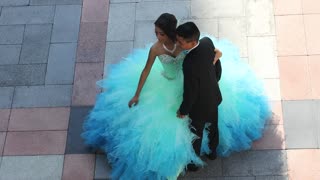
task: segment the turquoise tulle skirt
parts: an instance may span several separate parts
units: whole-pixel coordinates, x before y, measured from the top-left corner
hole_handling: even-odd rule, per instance
[[[132,108],[128,108],[128,102],[135,93],[141,72],[145,65],[150,46],[143,49],[136,49],[119,63],[108,66],[107,78],[96,83],[106,91],[99,94],[95,105],[84,123],[84,131],[82,136],[87,144],[95,148],[104,150],[112,167],[112,179],[176,179],[179,174],[183,173],[187,164],[192,162],[198,165],[204,165],[203,161],[193,152],[192,142],[196,137],[190,130],[190,123],[188,119],[180,119],[176,117],[176,112],[182,102],[183,84],[182,71],[175,80],[168,80],[161,75],[163,69],[160,61],[156,59],[140,96],[139,104]],[[219,145],[217,149],[218,156],[227,156],[231,153],[250,149],[253,141],[261,137],[266,123],[271,114],[267,98],[264,91],[262,82],[256,77],[248,65],[240,59],[238,49],[228,41],[220,40],[211,37],[216,47],[224,53],[221,59],[222,69],[222,75],[219,85],[224,99],[219,107]],[[210,153],[207,144],[208,139],[204,137],[202,147],[203,153]]]

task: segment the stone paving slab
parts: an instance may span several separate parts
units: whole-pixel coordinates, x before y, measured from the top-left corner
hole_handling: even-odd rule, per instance
[[[54,12],[54,6],[22,6],[20,7],[3,7],[0,18],[0,25],[22,24],[36,24],[47,23],[51,23],[53,22]]]
[[[0,86],[14,86],[29,85],[27,86],[34,85],[42,85],[44,84],[44,80],[46,68],[46,64],[36,64],[32,65],[12,65],[0,66],[0,78],[1,76],[0,82]]]
[[[61,179],[62,173],[63,163],[64,157],[61,155],[54,155],[50,156],[8,156],[2,157],[2,161],[0,169],[0,179],[12,180],[15,179],[23,179],[44,180],[42,179],[51,180],[56,180]]]
[[[13,99],[14,87],[0,87],[0,108],[11,108],[12,101]]]
[[[197,178],[210,179],[214,177],[218,177],[223,176],[223,172],[222,165],[223,159],[221,158],[219,158],[213,161],[206,159],[204,159],[205,163],[207,163],[208,164],[199,170],[200,171],[194,172],[187,172],[184,176],[182,175],[177,179],[183,179],[181,180],[192,178]]]
[[[154,21],[136,21],[134,39],[134,48],[144,48],[148,45],[152,46],[153,42],[156,42],[156,38],[154,32]],[[128,54],[124,54],[125,57]]]
[[[195,18],[203,18],[208,19],[206,18],[225,17],[244,17],[245,15],[245,1],[234,0],[230,0],[226,1],[214,0],[212,3],[212,0],[192,0],[191,3],[191,16]]]
[[[52,24],[38,24],[36,25],[26,25],[23,43],[28,43],[26,44],[32,43],[36,43],[45,44],[50,43],[52,27]]]
[[[109,1],[110,0],[84,0],[83,5],[83,11],[81,19],[82,22],[106,22],[108,21],[109,7],[108,9]]]
[[[68,135],[66,149],[65,153],[68,154],[91,154],[93,153],[92,149],[84,144],[84,140],[80,136],[83,131],[83,130],[82,126],[85,119],[92,107],[90,106],[87,107],[71,107],[70,118],[69,122]]]
[[[320,110],[319,112],[320,106],[320,102],[318,99],[315,103],[315,110],[316,108],[315,117],[315,125],[317,133],[318,147],[319,150],[320,148]]]
[[[288,180],[288,176],[256,176],[255,180]]]
[[[102,79],[103,75],[103,71],[104,65],[101,61],[101,63],[76,63],[75,74],[73,91],[72,98],[72,105],[75,106],[89,106],[94,105],[96,98],[97,94],[102,91],[101,90],[96,84],[97,81]]]
[[[279,71],[276,50],[276,37],[274,36],[268,36],[264,37],[249,37],[248,40],[248,44],[249,64],[251,65],[255,72],[258,77],[263,78],[279,78]]]
[[[219,22],[218,24],[219,28],[219,32],[218,36],[222,39],[226,39],[232,42],[240,51],[240,56],[243,57],[248,57],[248,40],[247,36],[246,19],[245,17],[239,17],[235,18],[219,18]],[[215,34],[211,34],[216,36],[216,32]]]
[[[13,25],[11,26],[0,26],[0,44],[21,44],[23,39],[24,27],[23,25]],[[1,18],[3,16],[0,16],[0,20]]]
[[[0,60],[0,65],[14,64],[18,64],[19,60],[19,57],[21,49],[21,45],[0,45],[0,55],[1,53]]]
[[[120,61],[125,57],[131,52],[132,52],[133,48],[133,41],[120,41],[118,42],[107,42],[106,49],[106,53],[105,64],[111,64],[116,63]]]
[[[246,5],[247,25],[248,36],[275,35],[275,23],[274,16],[273,1],[267,0],[258,0],[260,1],[252,0],[246,0]]]
[[[284,126],[286,134],[286,145],[287,149],[302,148],[319,148],[318,142],[317,131],[320,129],[317,129],[317,121],[316,116],[319,112],[319,109],[316,109],[316,105],[314,101],[310,101],[304,100],[306,101],[283,101],[283,110]]]
[[[7,131],[9,119],[10,113],[11,110],[9,109],[0,109],[0,131]]]
[[[111,169],[107,162],[106,156],[104,155],[96,155],[95,173],[95,180],[98,179],[111,179]]]
[[[19,64],[34,64],[43,63],[47,63],[48,59],[49,49],[49,43],[41,44],[43,43],[23,43],[21,52]]]
[[[190,1],[174,1],[154,2],[145,2],[141,1],[143,2],[137,3],[136,10],[136,20],[153,20],[153,21],[157,19],[159,15],[165,12],[172,13],[176,16],[177,19],[184,19],[191,18],[190,13]],[[112,9],[112,4],[111,7]]]
[[[119,4],[110,4],[109,18],[108,20],[107,41],[122,41],[133,40],[134,38],[135,17],[135,4],[133,3],[121,3]],[[127,13],[122,13],[125,12]]]
[[[266,150],[264,151],[248,151],[234,154],[227,158],[223,160],[223,166],[222,164],[223,171],[224,176],[261,176],[268,175],[266,176],[279,175],[286,175],[287,171],[286,156],[286,152],[282,150]],[[269,160],[272,159],[272,161]]]
[[[11,131],[32,131],[43,130],[67,130],[68,128],[69,116],[70,112],[70,108],[65,108],[61,107],[59,108],[26,108],[12,109],[8,130]]]
[[[3,149],[5,142],[6,134],[8,133],[4,132],[0,132],[0,156],[2,156],[3,150]],[[1,166],[1,161],[0,164]]]
[[[30,0],[30,5],[81,5],[83,1],[84,0]]]
[[[80,22],[81,10],[81,6],[79,5],[58,5],[60,6],[56,6],[53,29],[52,32],[51,42],[76,42],[78,41],[78,37]]]
[[[29,0],[1,0],[0,2],[0,6],[20,6],[29,5]]]
[[[73,84],[74,69],[76,57],[76,52],[77,44],[75,43],[65,43],[61,44],[51,44],[50,49],[47,72],[45,82],[47,84]]]
[[[65,131],[28,131],[24,132],[8,132],[7,134],[5,146],[3,155],[37,155],[42,154],[40,155],[57,154],[64,154],[66,144],[66,140],[67,132]]]
[[[79,37],[78,47],[77,54],[77,62],[103,62],[105,58],[106,39],[106,35],[107,23],[103,22],[82,22],[81,25]],[[118,49],[116,50],[120,50],[122,49]]]
[[[69,155],[65,155],[63,174],[63,175],[62,179],[67,180],[67,179],[72,180],[90,180],[94,178],[95,154],[67,154]]]
[[[27,107],[49,107],[66,106],[70,106],[71,102],[72,85],[47,85],[45,86],[28,86],[30,87],[24,86],[16,87],[15,93],[12,106],[16,108]]]

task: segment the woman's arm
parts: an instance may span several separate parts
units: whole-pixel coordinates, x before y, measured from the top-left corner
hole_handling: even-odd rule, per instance
[[[219,49],[215,48],[214,53],[215,51],[215,57],[213,61],[213,65],[214,64],[222,57],[222,53]]]
[[[140,77],[137,89],[133,98],[129,101],[128,105],[131,109],[132,105],[137,105],[138,103],[140,94],[147,78],[154,63],[156,56],[155,45],[154,45],[149,49],[148,59],[144,68],[140,76]]]

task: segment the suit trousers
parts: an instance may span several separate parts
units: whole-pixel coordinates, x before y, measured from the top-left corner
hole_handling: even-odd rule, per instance
[[[200,138],[198,138],[195,141],[194,139],[193,146],[194,150],[197,155],[200,156],[201,146],[203,136],[203,132],[206,123],[210,123],[212,124],[208,127],[208,131],[209,147],[213,154],[216,154],[216,150],[219,143],[219,139],[218,120],[218,107],[215,108],[214,118],[209,121],[200,121],[196,119],[192,119],[191,124],[191,131]]]

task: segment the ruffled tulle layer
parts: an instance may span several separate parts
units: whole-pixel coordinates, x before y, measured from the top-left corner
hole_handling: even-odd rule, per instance
[[[82,136],[88,145],[104,150],[113,169],[112,174],[113,179],[175,179],[184,169],[187,164],[191,162],[201,165],[204,163],[195,155],[192,146],[192,142],[196,137],[189,131],[189,123],[187,119],[181,120],[176,117],[176,112],[182,100],[183,77],[181,72],[175,80],[168,80],[161,75],[162,67],[159,60],[155,62],[141,94],[139,104],[129,110],[127,103],[134,94],[136,89],[141,72],[145,64],[150,46],[143,49],[137,49],[118,64],[111,65],[108,69],[108,74],[105,80],[99,81],[98,85],[106,90],[97,97],[97,101],[84,124],[84,132]],[[221,60],[223,71],[219,84],[223,97],[223,101],[219,108],[219,127],[220,141],[217,151],[220,156],[227,156],[232,152],[249,149],[253,140],[260,138],[266,121],[270,114],[269,106],[261,83],[247,65],[241,61],[237,48],[227,41],[218,41],[214,38],[211,38],[215,44],[223,53]],[[207,145],[203,143],[203,151],[208,152]],[[204,138],[204,143],[209,139]]]

